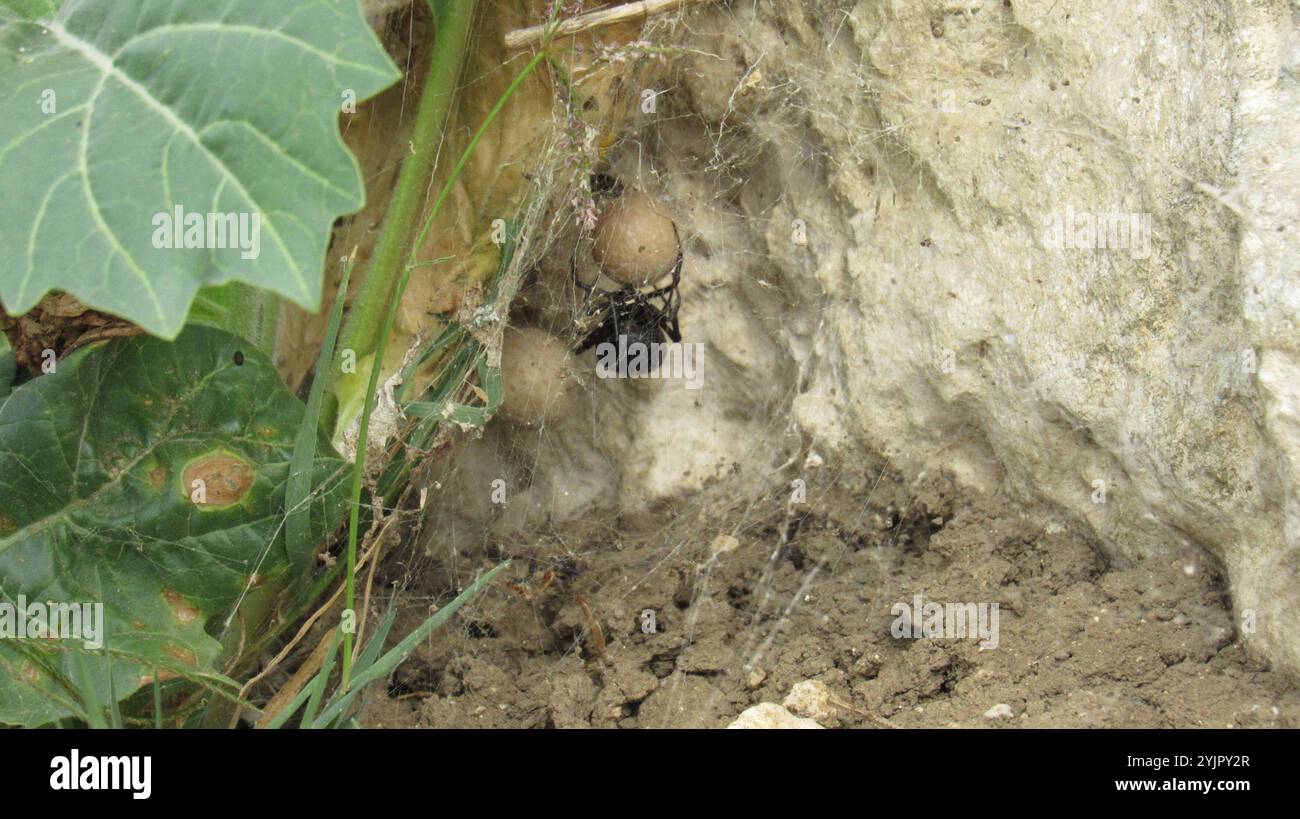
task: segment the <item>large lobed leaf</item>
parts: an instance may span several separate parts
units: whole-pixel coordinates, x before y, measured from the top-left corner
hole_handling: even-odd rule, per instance
[[[0,179],[0,299],[11,314],[26,312],[50,289],[66,290],[88,306],[127,318],[159,336],[172,337],[179,331],[198,288],[239,280],[279,293],[312,311],[319,307],[328,230],[338,216],[358,210],[364,202],[361,173],[338,133],[338,114],[347,99],[365,100],[399,77],[363,17],[355,0],[13,0],[0,0]],[[224,248],[160,248],[158,214],[175,215],[178,205],[184,214],[229,214],[260,218],[259,256],[227,237]],[[57,7],[53,19],[30,19]]]
[[[0,405],[9,394],[13,380],[16,374],[16,359],[10,343],[4,334],[0,332]]]
[[[286,390],[272,364],[243,341],[219,330],[193,326],[171,343],[142,336],[79,352],[59,364],[56,372],[21,385],[0,407],[0,601],[104,603],[104,650],[87,656],[95,662],[98,702],[109,702],[108,656],[112,666],[113,693],[121,700],[157,675],[195,677],[211,673],[223,647],[215,636],[239,603],[281,589],[291,574],[283,534],[285,488],[297,431],[303,421],[304,405]],[[82,640],[0,640],[0,722],[38,725],[78,712],[71,652],[84,652]],[[344,465],[323,437],[317,447],[310,515],[311,536],[319,538],[341,518]],[[258,625],[255,616],[242,622],[251,643]],[[195,480],[203,480],[204,495],[195,495]]]

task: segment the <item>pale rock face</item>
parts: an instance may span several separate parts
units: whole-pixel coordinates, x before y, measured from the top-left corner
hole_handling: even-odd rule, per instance
[[[766,475],[808,445],[838,471],[878,454],[909,478],[941,472],[961,486],[1045,505],[1118,560],[1171,559],[1195,544],[1226,568],[1240,629],[1251,645],[1280,666],[1300,673],[1300,196],[1300,37],[1284,0],[1149,2],[1108,0],[810,0],[802,3],[709,5],[689,14],[689,26],[651,28],[685,47],[660,77],[657,116],[643,118],[611,157],[613,172],[672,211],[685,249],[681,327],[686,341],[706,344],[704,389],[690,392],[675,382],[595,383],[531,463],[540,491],[563,485],[565,503],[535,514],[575,515],[592,506],[633,506],[693,491],[727,470]],[[574,367],[594,368],[588,353]]]
[[[683,492],[723,452],[745,465],[771,464],[790,418],[829,462],[875,451],[910,477],[937,470],[970,487],[1048,503],[1120,559],[1162,558],[1194,543],[1214,555],[1227,569],[1240,625],[1253,613],[1251,644],[1283,667],[1300,670],[1300,355],[1300,145],[1297,33],[1285,2],[1133,3],[1129,0],[974,0],[958,9],[938,0],[746,4],[692,14],[684,56],[657,119],[622,157],[622,170],[678,213],[686,254],[682,324],[686,338],[709,344],[709,398],[670,396],[620,407],[640,453],[657,453],[623,474],[623,501]],[[726,173],[701,172],[700,143],[716,145]],[[687,419],[706,426],[709,440],[678,446]]]
[[[1293,14],[1287,14],[1281,3],[1242,8],[1242,26],[1235,39],[1246,51],[1239,104],[1240,134],[1232,148],[1240,172],[1231,189],[1240,207],[1242,232],[1236,271],[1241,278],[1245,316],[1258,361],[1258,384],[1269,448],[1275,467],[1276,485],[1268,488],[1270,498],[1285,505],[1281,537],[1271,530],[1257,548],[1244,544],[1227,551],[1236,608],[1257,611],[1262,645],[1294,670],[1300,667],[1300,638],[1296,637],[1300,576],[1300,255],[1296,230],[1300,223],[1300,41]]]

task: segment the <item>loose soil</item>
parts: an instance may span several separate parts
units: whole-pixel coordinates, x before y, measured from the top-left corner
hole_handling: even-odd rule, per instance
[[[703,504],[599,522],[568,523],[546,533],[492,545],[488,554],[438,559],[415,574],[399,555],[384,570],[421,578],[398,594],[400,636],[480,569],[508,555],[515,560],[503,580],[411,656],[367,705],[361,721],[368,726],[485,727],[720,727],[754,703],[781,702],[796,682],[820,679],[839,702],[826,727],[1045,726],[1116,727],[1294,727],[1300,724],[1300,695],[1295,682],[1248,654],[1237,636],[1220,570],[1203,553],[1170,554],[1133,567],[1109,562],[1085,540],[1044,516],[988,499],[953,503],[950,491],[931,491],[923,501],[889,480],[869,493],[809,488],[810,503],[794,508],[777,501],[710,515]],[[978,639],[895,639],[892,606],[918,595],[935,602],[999,603],[999,646],[981,651]],[[717,552],[716,534],[735,533],[735,549]],[[757,507],[781,509],[780,514],[754,519]],[[985,716],[996,705],[1010,706],[1010,716]],[[642,627],[653,610],[654,633]]]

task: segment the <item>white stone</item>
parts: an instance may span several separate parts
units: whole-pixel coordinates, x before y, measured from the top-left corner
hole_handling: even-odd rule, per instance
[[[745,710],[726,728],[731,729],[818,729],[823,727],[813,720],[795,716],[784,707],[774,703],[761,703]]]
[[[998,719],[1009,719],[1014,717],[1014,713],[1010,705],[1003,703],[999,703],[988,709],[983,715],[985,719],[993,720]]]
[[[795,684],[783,703],[784,707],[797,716],[808,718],[823,724],[833,716],[834,708],[831,702],[831,693],[825,684],[818,680],[807,680]]]

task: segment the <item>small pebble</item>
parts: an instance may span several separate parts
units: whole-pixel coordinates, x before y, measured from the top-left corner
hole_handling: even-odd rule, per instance
[[[761,703],[745,710],[727,728],[732,729],[818,729],[823,728],[813,720],[796,717],[785,708],[774,703]]]
[[[826,684],[818,680],[807,680],[795,684],[783,703],[784,707],[796,715],[812,719],[824,725],[834,714],[834,709],[831,703],[831,693]]]
[[[1004,703],[1000,703],[993,706],[984,713],[984,718],[989,720],[1014,718],[1014,713],[1010,705]]]

